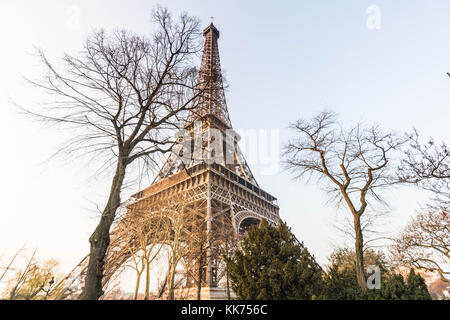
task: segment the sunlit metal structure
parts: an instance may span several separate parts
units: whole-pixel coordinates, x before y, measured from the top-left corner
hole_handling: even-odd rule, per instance
[[[203,231],[206,235],[205,251],[195,255],[195,248],[183,257],[183,267],[186,276],[177,292],[184,292],[182,298],[195,299],[198,286],[195,277],[201,274],[201,299],[223,299],[227,298],[226,275],[222,255],[235,249],[238,244],[239,237],[253,224],[258,224],[263,218],[275,225],[279,220],[279,209],[276,198],[265,191],[258,185],[238,145],[239,135],[233,130],[226,102],[218,47],[219,31],[212,23],[203,31],[205,40],[202,58],[196,88],[202,92],[194,102],[195,107],[186,119],[183,135],[179,137],[180,145],[188,146],[191,152],[183,153],[182,149],[176,149],[170,155],[153,183],[148,187],[134,194],[127,206],[126,219],[133,219],[134,215],[162,216],[171,210],[178,210],[178,214],[189,212],[193,218],[186,228],[185,241],[188,245],[199,245],[188,234]],[[129,245],[134,239],[134,235],[121,232],[117,227],[113,230],[105,269],[104,285],[106,286],[120,267],[130,256]],[[85,259],[70,276],[72,293],[78,291],[75,287],[82,285],[82,275],[87,259]],[[216,149],[210,146],[216,141]],[[195,145],[202,146],[196,151]],[[217,141],[221,141],[219,146],[217,150]]]

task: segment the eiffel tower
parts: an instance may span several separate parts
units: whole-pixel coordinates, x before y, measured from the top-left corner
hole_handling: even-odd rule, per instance
[[[239,136],[232,128],[225,97],[218,47],[219,32],[212,22],[203,32],[205,40],[202,58],[197,81],[197,89],[203,91],[194,102],[195,107],[186,119],[183,134],[178,134],[178,147],[170,155],[154,181],[150,186],[134,194],[127,208],[126,218],[132,219],[143,212],[152,215],[166,215],[170,211],[190,213],[193,218],[187,228],[192,234],[200,230],[205,236],[204,251],[200,250],[195,254],[190,253],[183,256],[183,267],[187,275],[177,293],[188,299],[224,299],[229,297],[223,255],[234,250],[238,245],[238,240],[252,224],[258,224],[263,218],[275,225],[279,220],[279,209],[276,198],[259,187],[238,145]],[[123,236],[119,236],[117,227],[112,231],[110,248],[108,250],[103,282],[105,287],[116,272],[131,256],[124,251],[124,245],[132,241],[132,235],[124,242]],[[87,258],[85,258],[69,277],[70,286],[75,287],[81,283],[83,271],[75,270],[85,270]],[[186,232],[184,242],[190,246],[203,245],[194,237],[189,237]]]

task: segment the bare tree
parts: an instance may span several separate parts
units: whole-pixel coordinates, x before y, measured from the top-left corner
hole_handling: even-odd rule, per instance
[[[450,282],[450,212],[446,210],[438,211],[432,210],[427,212],[418,214],[407,226],[395,241],[391,251],[393,259],[399,266],[407,266],[421,269],[439,274],[441,279],[445,282]]]
[[[434,196],[434,203],[430,204],[442,210],[448,210],[450,207],[450,152],[447,146],[444,142],[438,144],[431,138],[425,143],[421,143],[418,132],[415,129],[413,133],[410,137],[410,148],[405,151],[405,156],[402,160],[399,169],[399,176],[401,181],[415,184],[422,188],[431,192]]]
[[[144,300],[148,300],[150,296],[150,277],[151,269],[150,267],[152,263],[159,255],[167,239],[167,238],[161,237],[161,233],[164,231],[164,227],[165,219],[154,219],[148,227],[147,232],[147,238],[145,242],[142,242],[142,245],[146,245],[145,252],[143,249],[143,254],[145,265],[146,274],[145,283]],[[152,232],[148,232],[149,229]]]
[[[136,272],[136,281],[134,299],[136,300],[138,296],[141,279],[142,274],[145,272],[145,283],[144,300],[148,300],[150,291],[150,265],[160,253],[165,243],[167,243],[167,235],[164,234],[166,221],[167,219],[158,215],[153,215],[150,213],[135,211],[120,222],[116,230],[117,236],[124,242],[131,257],[132,267]]]
[[[190,239],[191,250],[185,255],[184,259],[186,263],[186,277],[191,277],[196,285],[197,289],[197,300],[201,300],[201,292],[202,286],[205,281],[207,262],[207,253],[209,246],[207,234],[206,229],[206,221],[199,219],[196,224],[191,226]]]
[[[0,282],[3,280],[8,273],[14,270],[13,265],[17,258],[22,255],[25,250],[26,250],[24,245],[23,247],[16,251],[16,252],[12,258],[11,258],[7,264],[8,265],[2,266],[0,267],[1,271],[0,278]]]
[[[450,202],[450,151],[444,142],[438,144],[431,138],[425,143],[420,142],[419,133],[415,129],[410,138],[410,148],[405,151],[405,155],[399,167],[399,179],[404,182],[414,184],[423,189],[431,192],[433,196],[432,200],[406,227],[395,241],[391,252],[395,263],[438,273],[443,281],[450,282],[450,220],[449,216]]]
[[[131,256],[132,264],[130,265],[132,269],[134,269],[136,273],[136,278],[134,294],[133,299],[136,300],[138,299],[139,290],[141,279],[141,277],[145,270],[145,260],[143,252],[140,250],[135,251],[134,248],[130,248],[130,252],[132,249]]]
[[[188,242],[186,238],[186,229],[188,225],[188,217],[186,213],[184,200],[177,197],[171,201],[171,205],[164,209],[171,223],[167,225],[168,229],[165,233],[170,234],[170,239],[168,242],[168,253],[167,257],[168,261],[168,267],[167,286],[168,298],[171,300],[175,300],[176,278],[178,264],[188,253],[189,248],[187,244]]]
[[[64,55],[65,72],[61,72],[40,52],[41,61],[46,70],[44,79],[30,82],[50,94],[51,100],[49,107],[45,112],[35,112],[25,109],[26,113],[42,120],[56,123],[74,129],[75,137],[58,152],[79,153],[97,158],[101,155],[107,155],[107,160],[103,163],[102,168],[113,166],[114,173],[107,202],[102,212],[100,221],[90,238],[90,252],[87,272],[81,299],[97,299],[103,294],[102,283],[105,256],[110,242],[110,229],[121,202],[121,192],[127,172],[131,164],[148,166],[155,162],[155,154],[169,151],[173,144],[169,130],[179,127],[181,119],[187,111],[194,107],[192,103],[201,92],[195,89],[196,70],[192,67],[192,56],[200,50],[198,20],[183,13],[176,22],[166,9],[158,8],[152,16],[159,27],[151,38],[133,35],[125,31],[117,31],[108,36],[104,31],[96,32],[88,38],[79,57]]]
[[[227,299],[231,300],[231,287],[227,260],[234,256],[235,252],[238,247],[238,233],[232,226],[232,215],[228,214],[221,214],[216,217],[214,232],[215,234],[215,241],[213,241],[213,262],[215,262],[214,268],[216,268],[217,277],[226,289],[226,295]]]
[[[166,293],[168,299],[183,298],[184,293],[180,291],[176,291],[177,288],[184,287],[184,283],[188,284],[190,280],[194,279],[197,285],[201,286],[202,280],[202,271],[198,271],[206,264],[205,260],[206,244],[206,229],[204,216],[202,214],[206,201],[202,200],[198,201],[192,200],[189,193],[174,195],[152,207],[151,213],[155,222],[159,224],[158,238],[154,241],[163,244],[163,251],[167,259],[167,274],[159,289],[161,298]],[[197,271],[200,275],[199,278],[195,277]]]
[[[386,205],[379,191],[398,182],[393,171],[392,159],[393,155],[405,142],[397,137],[394,133],[384,133],[376,126],[365,128],[358,124],[348,130],[344,130],[336,121],[336,117],[333,113],[324,111],[308,121],[304,120],[299,120],[289,126],[299,135],[285,146],[286,166],[298,178],[316,178],[325,188],[329,196],[339,204],[344,203],[352,217],[355,244],[357,279],[359,285],[363,290],[367,290],[364,269],[364,260],[363,255],[364,241],[361,223],[361,218],[366,211],[369,205],[381,204]]]

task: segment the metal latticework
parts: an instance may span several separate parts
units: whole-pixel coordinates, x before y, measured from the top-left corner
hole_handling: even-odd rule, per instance
[[[232,127],[226,104],[223,83],[222,73],[221,69],[218,44],[219,32],[215,26],[211,23],[203,32],[205,38],[203,54],[197,82],[197,89],[202,92],[194,102],[196,107],[188,118],[188,124],[193,121],[207,115],[212,115],[225,124],[228,128]]]
[[[133,195],[124,218],[116,224],[111,234],[111,241],[107,254],[103,283],[106,288],[122,266],[138,248],[139,231],[160,227],[157,231],[148,233],[148,238],[164,243],[170,247],[175,238],[182,243],[178,248],[180,264],[183,268],[185,276],[177,290],[177,297],[211,299],[225,298],[228,291],[225,287],[227,271],[222,257],[231,254],[237,247],[239,238],[250,226],[264,219],[273,224],[277,224],[279,220],[279,210],[276,198],[260,188],[240,150],[229,117],[223,87],[218,46],[219,31],[212,24],[204,30],[205,42],[200,71],[198,77],[198,85],[204,92],[196,102],[198,106],[186,121],[187,142],[200,141],[203,154],[211,142],[211,128],[220,133],[222,139],[232,143],[223,143],[223,156],[213,163],[197,158],[195,154],[190,155],[184,164],[179,161],[183,156],[176,152],[172,153],[152,185]],[[82,285],[87,264],[86,257],[68,278],[66,297],[73,297]],[[167,297],[162,286],[159,297]],[[202,126],[198,132],[194,127],[198,125]],[[227,154],[232,161],[225,161]]]

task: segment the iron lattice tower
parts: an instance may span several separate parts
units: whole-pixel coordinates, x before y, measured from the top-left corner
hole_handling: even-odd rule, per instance
[[[211,25],[206,28],[203,33],[205,40],[201,64],[199,72],[197,85],[199,90],[203,90],[203,94],[199,96],[198,101],[195,102],[197,108],[196,112],[191,114],[191,115],[188,119],[188,123],[193,121],[196,118],[208,115],[213,115],[229,128],[231,128],[231,123],[226,105],[220,61],[218,44],[219,32],[211,22]]]
[[[239,136],[233,131],[225,98],[218,46],[219,32],[212,22],[203,32],[205,40],[196,89],[202,92],[194,102],[195,107],[186,119],[185,128],[189,135],[181,140],[185,143],[201,143],[201,157],[194,152],[187,157],[176,151],[171,153],[154,182],[147,188],[134,194],[127,208],[126,219],[136,219],[143,216],[150,220],[155,216],[168,216],[172,213],[189,217],[184,223],[183,241],[190,246],[199,246],[199,250],[191,250],[183,256],[182,263],[186,276],[177,292],[185,298],[196,298],[198,283],[201,282],[201,299],[226,299],[226,273],[222,256],[237,248],[239,236],[245,233],[250,225],[259,223],[263,218],[275,225],[279,220],[279,209],[276,198],[259,187],[237,143]],[[117,271],[130,257],[128,248],[135,239],[131,231],[125,238],[119,224],[112,232],[104,274],[105,287]],[[211,131],[219,132],[223,141],[229,141],[224,146],[220,157],[215,156],[215,161],[204,161],[204,154],[210,152],[209,145],[213,141]],[[87,262],[86,257],[68,278],[72,287],[76,286],[76,275],[80,281]],[[200,233],[205,235],[205,246],[200,240]]]

